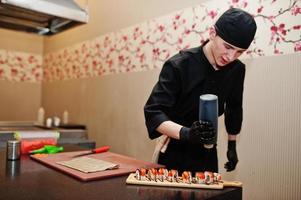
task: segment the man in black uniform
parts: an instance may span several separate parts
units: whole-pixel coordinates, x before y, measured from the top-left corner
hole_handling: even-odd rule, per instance
[[[243,89],[245,73],[245,65],[237,59],[250,45],[254,37],[257,27],[254,19],[250,14],[240,9],[232,8],[224,13],[217,21],[215,25],[209,30],[209,39],[199,47],[182,51],[165,62],[157,82],[144,108],[145,119],[150,139],[165,135],[171,138],[165,153],[160,153],[158,163],[164,165],[169,169],[176,169],[180,171],[188,170],[193,172],[200,171],[207,171],[218,172],[218,165],[216,145],[211,149],[206,149],[203,145],[205,141],[216,136],[216,133],[209,122],[198,122],[199,108],[199,97],[203,94],[213,94],[218,96],[218,104],[219,116],[225,113],[225,124],[228,135],[228,149],[227,153],[228,161],[225,165],[226,171],[231,171],[235,169],[238,159],[236,151],[236,135],[240,132],[242,121],[242,115]]]

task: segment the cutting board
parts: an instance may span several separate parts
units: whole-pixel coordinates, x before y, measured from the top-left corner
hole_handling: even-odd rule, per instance
[[[65,166],[55,163],[61,161],[65,161],[73,159],[75,155],[77,155],[89,151],[78,151],[74,152],[68,152],[53,154],[45,154],[45,156],[35,155],[30,156],[32,159],[64,173],[78,179],[82,181],[89,181],[102,179],[112,177],[124,175],[134,172],[138,168],[158,168],[163,166],[153,163],[140,160],[126,156],[111,152],[107,152],[98,154],[86,155],[89,157],[106,161],[114,163],[119,165],[118,169],[107,170],[103,171],[90,173],[85,173]]]
[[[242,183],[238,181],[224,181],[217,183],[206,185],[208,184],[201,184],[191,183],[191,184],[180,182],[170,182],[166,180],[162,181],[164,182],[158,181],[138,180],[135,178],[135,174],[133,173],[131,173],[128,177],[126,181],[127,184],[144,185],[158,186],[169,187],[175,187],[194,188],[213,189],[222,189],[225,187],[242,187]]]

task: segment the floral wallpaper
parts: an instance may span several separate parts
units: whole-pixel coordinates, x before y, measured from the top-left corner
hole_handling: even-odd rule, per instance
[[[301,4],[300,0],[230,0],[224,1],[212,0],[202,4],[188,8],[123,29],[119,31],[99,36],[99,37],[44,55],[43,62],[43,80],[47,81],[62,80],[93,77],[121,73],[144,71],[161,67],[165,60],[180,50],[198,46],[208,38],[208,29],[227,8],[234,7],[241,8],[251,13],[254,17],[257,23],[258,29],[254,40],[248,51],[242,56],[245,58],[249,57],[270,56],[285,54],[297,53],[301,53]],[[12,67],[17,68],[17,71],[22,71],[21,65],[8,64],[2,65],[1,57],[5,54],[0,52],[0,70],[5,71],[3,77],[14,80],[41,80],[29,72],[28,77],[20,78],[14,78],[12,73],[8,74]],[[26,55],[22,55],[16,54],[15,56],[26,60]],[[6,70],[9,66],[10,70]]]
[[[42,81],[43,76],[42,61],[43,60],[42,55],[26,53],[22,52],[11,51],[0,49],[0,80],[4,80],[16,82],[38,82]]]

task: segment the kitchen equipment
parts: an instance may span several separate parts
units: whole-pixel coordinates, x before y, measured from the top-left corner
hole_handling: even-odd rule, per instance
[[[101,147],[91,150],[87,152],[81,153],[74,156],[75,157],[83,156],[87,155],[94,154],[102,153],[108,151],[110,147],[108,146],[105,146]]]
[[[20,165],[21,161],[19,160],[7,160],[6,163],[6,177],[11,178],[15,178],[20,174],[21,170],[21,163]]]
[[[70,160],[74,158],[75,155],[78,155],[79,151],[75,152],[66,152],[55,154],[39,154],[31,155],[30,157],[35,160],[51,168],[62,172],[63,173],[71,176],[82,181],[87,181],[98,180],[113,177],[124,175],[127,175],[132,172],[135,172],[137,168],[159,168],[165,166],[141,160],[111,152],[110,151],[98,154],[92,154],[88,157],[92,158],[110,162],[120,165],[118,169],[101,171],[97,172],[90,173],[86,173],[64,166],[57,163],[57,162]]]
[[[216,132],[216,134],[214,138],[206,144],[204,144],[204,147],[210,149],[208,148],[212,148],[215,143],[216,145],[217,140],[218,124],[218,98],[216,95],[210,94],[203,94],[205,95],[201,95],[199,101],[199,119],[200,121],[204,121],[211,122]]]
[[[46,145],[56,145],[58,140],[60,136],[60,133],[57,131],[53,130],[49,130],[47,131],[16,131],[14,134],[14,138],[20,141],[21,143],[21,152],[22,154],[26,154],[33,150],[35,150],[43,147]]]
[[[10,160],[16,160],[20,159],[20,141],[16,140],[11,140],[7,141],[7,159]]]
[[[72,0],[61,0],[57,1],[51,0],[28,0],[24,1],[20,0],[0,0],[0,27],[17,31],[23,31],[32,33],[36,33],[40,35],[52,35],[71,28],[79,25],[87,23],[89,18],[87,10],[82,8],[78,5],[76,1]]]

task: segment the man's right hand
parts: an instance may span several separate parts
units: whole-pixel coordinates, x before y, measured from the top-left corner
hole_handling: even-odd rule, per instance
[[[216,136],[216,132],[211,123],[209,122],[199,121],[195,121],[190,128],[185,127],[183,126],[180,131],[180,140],[186,142],[193,143],[198,144],[196,143],[207,144],[214,144]]]

